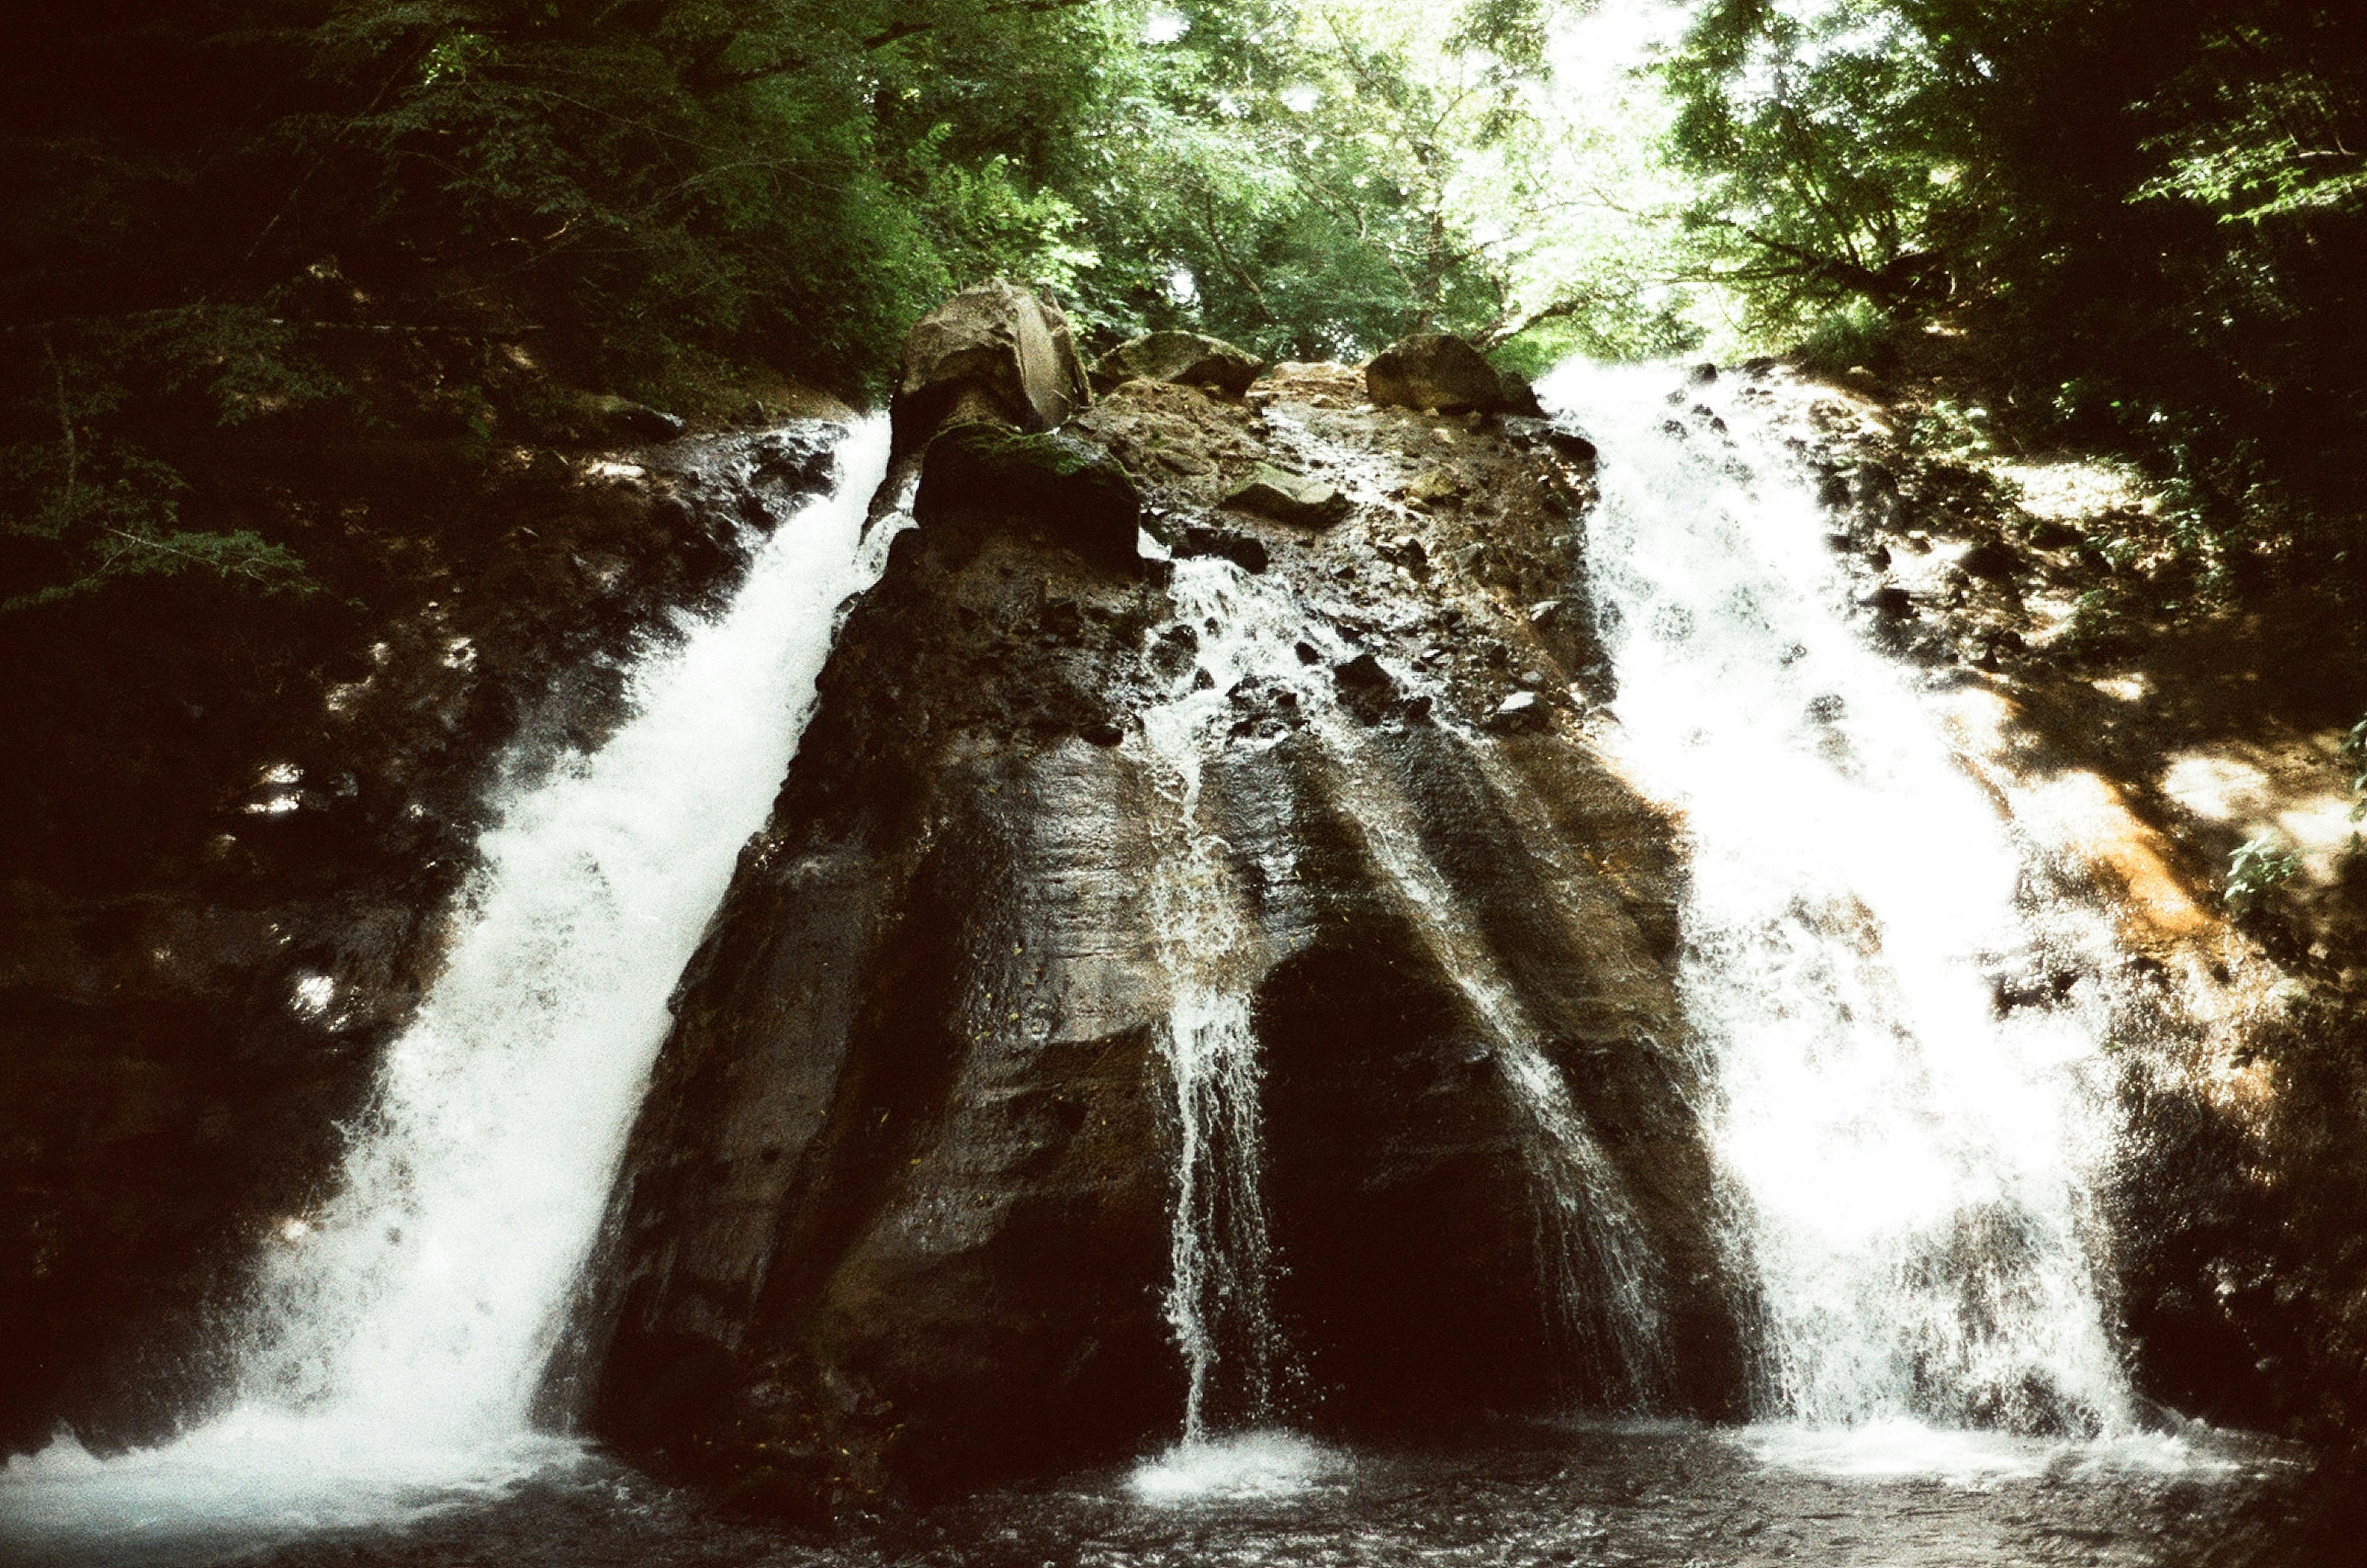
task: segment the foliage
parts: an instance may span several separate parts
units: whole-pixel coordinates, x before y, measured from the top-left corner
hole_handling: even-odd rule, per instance
[[[2321,594],[2339,612],[2367,589],[2367,514],[2350,453],[2367,428],[2367,366],[2356,255],[2367,236],[2367,11],[2308,0],[1706,0],[1663,75],[1680,103],[1670,153],[1700,185],[1686,216],[1705,249],[1704,274],[1742,295],[1759,333],[1807,339],[1816,356],[1869,364],[1937,319],[1982,354],[2024,436],[2114,443],[2145,458],[2169,485],[2209,593],[2235,593],[2248,562]]]
[[[15,481],[0,516],[8,583],[38,591],[172,559],[294,581],[267,553],[105,554],[182,527],[188,426],[337,417],[355,426],[454,420],[481,441],[499,422],[464,348],[528,333],[552,375],[659,400],[691,399],[758,364],[858,395],[881,386],[906,325],[956,287],[1002,274],[1053,292],[1096,348],[1153,327],[1205,329],[1271,355],[1361,355],[1416,326],[1466,332],[1528,372],[1563,355],[1681,354],[1714,339],[1799,344],[1820,367],[1876,367],[1941,317],[1999,366],[2000,422],[2120,441],[2160,470],[2207,594],[2271,559],[2346,604],[2367,592],[2367,536],[2350,462],[2367,414],[2353,261],[2367,232],[2367,15],[2316,0],[1698,0],[1686,11],[1562,0],[198,0],[38,9],[0,61],[13,126],[0,140],[0,466]],[[447,334],[432,394],[399,409],[342,348],[369,333]]]
[[[1276,356],[1359,355],[1421,326],[1483,333],[1504,311],[1504,287],[1458,197],[1464,151],[1486,130],[1491,63],[1454,49],[1437,16],[1408,6],[1198,2],[1167,8],[1137,51],[1122,58],[1107,118],[1080,141],[1080,189],[1103,269],[1082,282],[1082,314],[1105,338],[1165,326],[1195,326]]]
[[[1551,8],[1531,0],[1474,0],[1458,10],[1385,0],[201,0],[39,10],[0,60],[13,128],[0,137],[0,357],[13,373],[0,400],[0,468],[17,481],[0,510],[0,571],[20,598],[177,563],[277,585],[299,581],[293,560],[240,527],[179,528],[203,427],[304,419],[381,430],[454,426],[481,442],[499,423],[470,356],[527,333],[550,374],[658,400],[690,400],[759,363],[858,396],[882,385],[906,325],[954,288],[1002,274],[1052,291],[1099,343],[1160,325],[1198,326],[1276,355],[1360,354],[1421,324],[1501,336],[1517,307],[1507,253],[1481,238],[1473,158],[1521,140]],[[440,344],[407,404],[354,344]]]
[[[2353,773],[2349,786],[2351,794],[2359,797],[2353,805],[2349,818],[2354,822],[2367,820],[2367,716],[2363,716],[2351,726],[2339,744],[2339,753]]]
[[[2224,899],[2231,914],[2239,918],[2250,913],[2266,893],[2292,880],[2301,869],[2298,855],[2282,851],[2274,840],[2263,836],[2248,841],[2232,853]]]

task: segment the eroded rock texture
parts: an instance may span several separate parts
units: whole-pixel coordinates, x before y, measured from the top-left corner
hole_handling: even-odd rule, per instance
[[[1145,522],[1186,558],[1120,561],[1058,529],[1019,526],[982,491],[960,527],[924,519],[845,625],[792,773],[690,972],[615,1202],[595,1337],[595,1427],[644,1461],[793,1513],[1145,1450],[1172,1438],[1186,1371],[1163,1312],[1179,1135],[1168,1028],[1180,992],[1211,986],[1242,1000],[1256,1038],[1279,1416],[1347,1433],[1625,1397],[1610,1293],[1586,1259],[1549,1254],[1552,1146],[1512,1064],[1542,1058],[1600,1161],[1601,1193],[1646,1239],[1666,1357],[1645,1379],[1659,1408],[1728,1413],[1740,1385],[1733,1301],[1709,1234],[1713,1206],[1670,970],[1679,870],[1667,823],[1605,767],[1588,741],[1589,684],[1603,678],[1573,586],[1587,470],[1526,427],[1371,408],[1352,369],[1291,367],[1240,400],[1167,382],[1127,382],[1063,432],[1122,462],[1142,487]],[[1319,531],[1219,505],[1262,463],[1321,480],[1348,499],[1346,519]],[[1254,1402],[1223,1379],[1249,1347],[1222,1340],[1212,1414],[1242,1416]],[[1512,692],[1535,693],[1541,722],[1508,736],[1482,727]],[[1252,630],[1272,659],[1243,675],[1236,655]]]

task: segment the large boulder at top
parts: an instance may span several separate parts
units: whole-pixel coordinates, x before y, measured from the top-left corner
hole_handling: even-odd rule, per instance
[[[1140,503],[1138,489],[1123,465],[1100,447],[1059,434],[1021,432],[987,421],[966,421],[946,426],[926,447],[912,508],[915,522],[936,536],[948,538],[996,529],[1023,529],[1073,550],[1098,565],[1123,570],[1137,567]]]
[[[1454,334],[1421,333],[1409,335],[1374,357],[1365,367],[1366,391],[1374,402],[1450,412],[1474,411],[1495,412],[1520,406],[1507,396],[1506,380],[1468,341]]]
[[[1094,385],[1103,391],[1129,380],[1139,379],[1194,385],[1238,397],[1266,369],[1265,361],[1225,341],[1192,332],[1164,330],[1136,338],[1104,354],[1093,369]]]
[[[891,411],[895,447],[900,454],[917,451],[938,428],[956,420],[995,420],[1030,431],[1052,430],[1091,402],[1091,390],[1066,318],[1058,309],[1027,290],[997,280],[959,292],[915,325],[908,335]]]

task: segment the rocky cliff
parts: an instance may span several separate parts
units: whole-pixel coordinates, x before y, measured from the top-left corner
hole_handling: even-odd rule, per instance
[[[1588,454],[1531,421],[1371,405],[1354,371],[1285,365],[1240,395],[1172,380],[1125,379],[1056,437],[946,430],[921,461],[915,526],[844,630],[798,761],[689,974],[617,1200],[594,1426],[633,1453],[792,1512],[1147,1450],[1178,1428],[1188,1377],[1167,1292],[1187,1107],[1177,1100],[1178,1017],[1231,1002],[1255,1034],[1266,1276],[1231,1288],[1272,1296],[1263,1322],[1215,1314],[1213,1418],[1266,1414],[1350,1433],[1580,1402],[1729,1414],[1741,1383],[1734,1302],[1709,1233],[1712,1194],[1670,965],[1680,873],[1668,824],[1608,768],[1587,738],[1593,650],[1573,590]],[[1255,1391],[1225,1371],[1272,1359],[1277,1387]],[[1611,1215],[1633,1235],[1568,1234]],[[1134,521],[1168,545],[1136,550]]]
[[[1359,1438],[1569,1405],[1740,1415],[1750,1302],[1729,1270],[1673,969],[1683,870],[1678,829],[1609,765],[1580,517],[1594,500],[1591,449],[1433,344],[1401,344],[1379,378],[1338,366],[1274,366],[1183,333],[1121,346],[1087,375],[1056,311],[995,288],[916,335],[875,527],[899,530],[883,580],[845,618],[802,749],[674,1000],[674,1022],[616,1191],[577,1349],[560,1369],[598,1433],[640,1461],[796,1517],[1157,1448],[1193,1409],[1212,1430],[1264,1420]],[[831,424],[618,451],[593,442],[357,470],[352,452],[277,468],[344,598],[264,614],[164,581],[9,622],[7,723],[38,741],[14,779],[0,945],[0,1045],[22,1090],[1,1101],[4,1441],[29,1448],[64,1419],[103,1443],[158,1431],[215,1376],[207,1318],[334,1166],[338,1128],[440,963],[445,919],[501,787],[601,737],[617,716],[619,656],[737,575],[752,526],[826,480]],[[2253,625],[2097,624],[2147,513],[2129,498],[2049,511],[2033,465],[2018,503],[1982,468],[1910,440],[1908,402],[1795,385],[1802,435],[1872,632],[1956,698],[1967,763],[1999,796],[2076,785],[2086,814],[2039,879],[2118,912],[2129,1136],[2102,1200],[2117,1336],[2147,1393],[2181,1411],[2339,1440],[2362,1427],[2361,886],[2339,765],[2341,701]],[[2220,868],[2244,837],[2294,822],[2313,832],[2290,872],[2234,900]],[[2069,969],[2000,978],[2001,1013],[2081,981]]]

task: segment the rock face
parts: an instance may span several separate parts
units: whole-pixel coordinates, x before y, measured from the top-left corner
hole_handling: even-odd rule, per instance
[[[1533,415],[1539,412],[1523,383],[1512,389],[1506,380],[1468,341],[1452,334],[1424,333],[1409,335],[1375,356],[1365,368],[1368,394],[1374,402],[1448,412],[1503,411]]]
[[[1568,680],[1591,657],[1580,630],[1557,653],[1523,610],[1579,565],[1565,512],[1589,479],[1557,455],[1405,412],[1353,411],[1331,367],[1280,378],[1260,409],[1167,382],[1127,382],[1069,430],[1142,477],[1145,516],[1209,549],[1152,571],[1006,511],[948,526],[931,505],[845,626],[797,762],[676,999],[676,1021],[617,1190],[594,1330],[595,1428],[646,1462],[797,1515],[1145,1450],[1176,1430],[1186,1371],[1163,1314],[1178,1146],[1170,1021],[1186,992],[1233,997],[1260,1043],[1273,1336],[1285,1346],[1285,1417],[1347,1434],[1616,1396],[1603,1280],[1542,1255],[1549,1146],[1508,1062],[1528,1052],[1547,1064],[1616,1179],[1599,1196],[1648,1238],[1674,1370],[1649,1390],[1659,1408],[1729,1414],[1742,1386],[1734,1299],[1724,1284],[1671,971],[1678,870],[1669,827],[1593,754]],[[1338,525],[1321,534],[1214,507],[1263,462],[1357,477]],[[1560,672],[1533,729],[1496,738],[1479,729],[1522,670]],[[1220,1324],[1215,1408],[1247,1415],[1255,1398],[1225,1380],[1248,1347]],[[1464,476],[1455,500],[1414,504],[1390,493],[1442,463]]]
[[[1222,340],[1190,332],[1172,331],[1150,333],[1132,340],[1106,353],[1093,368],[1095,388],[1104,392],[1127,380],[1139,379],[1188,384],[1239,398],[1267,367],[1263,360]]]
[[[999,421],[1027,431],[1050,431],[1090,404],[1093,395],[1067,320],[1059,310],[1029,292],[999,280],[958,293],[909,333],[891,410],[898,454],[913,452],[941,425],[961,420]]]
[[[1099,447],[1057,434],[1026,434],[984,421],[964,421],[943,429],[925,447],[912,515],[939,543],[978,537],[987,532],[1033,531],[1121,572],[1135,570],[1140,508],[1138,488],[1123,466]]]

